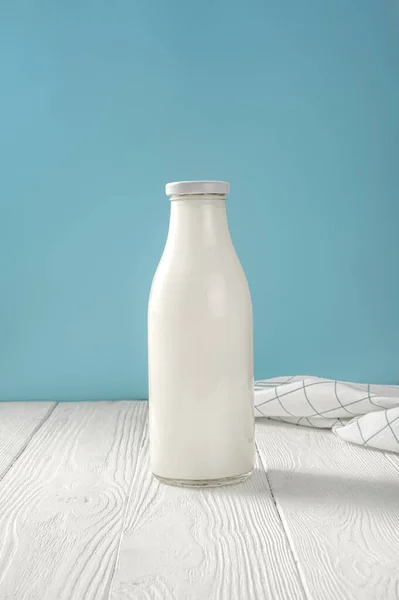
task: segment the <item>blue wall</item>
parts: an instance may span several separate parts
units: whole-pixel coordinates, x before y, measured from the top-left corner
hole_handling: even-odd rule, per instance
[[[212,1],[160,0],[74,1],[19,0],[0,3],[1,92],[0,97],[0,234],[1,278],[0,313],[0,399],[100,399],[141,398],[147,395],[146,308],[151,280],[166,237],[169,206],[163,190],[164,182],[177,179],[227,179],[233,187],[228,206],[232,234],[250,283],[254,302],[257,378],[298,373],[389,383],[399,381],[399,110],[399,8],[393,0],[292,0]]]

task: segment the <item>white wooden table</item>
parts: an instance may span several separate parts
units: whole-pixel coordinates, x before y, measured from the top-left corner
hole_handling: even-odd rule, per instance
[[[191,490],[162,486],[149,475],[146,402],[46,403],[0,403],[0,600],[162,599],[185,600],[329,599],[392,600],[399,599],[399,457],[346,444],[326,431],[316,431],[264,420],[257,423],[257,465],[253,476],[243,484],[219,489]]]

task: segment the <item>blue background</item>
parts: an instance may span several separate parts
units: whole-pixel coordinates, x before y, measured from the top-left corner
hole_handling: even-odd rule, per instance
[[[395,0],[254,0],[247,2],[230,0],[191,2],[184,0],[57,1],[2,1],[0,11],[1,92],[0,97],[0,224],[1,287],[0,302],[0,400],[145,398],[147,394],[146,307],[152,277],[162,251],[167,230],[169,205],[163,190],[164,182],[179,179],[227,179],[233,187],[228,206],[232,236],[252,287],[255,321],[256,378],[301,373],[387,383],[399,382],[399,163],[399,9]]]

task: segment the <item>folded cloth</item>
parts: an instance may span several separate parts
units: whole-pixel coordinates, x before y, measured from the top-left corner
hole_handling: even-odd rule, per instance
[[[305,376],[294,376],[255,381],[255,417],[265,417],[303,426],[321,428],[330,428],[333,432],[344,440],[358,444],[399,453],[399,386],[383,385],[359,384]]]

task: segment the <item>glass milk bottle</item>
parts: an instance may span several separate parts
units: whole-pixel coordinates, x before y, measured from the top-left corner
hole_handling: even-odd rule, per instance
[[[229,183],[216,181],[191,181],[166,184],[166,194],[171,197],[171,210],[168,236],[164,251],[153,281],[148,308],[150,448],[152,473],[162,482],[174,485],[200,487],[235,483],[243,480],[253,471],[254,463],[253,354],[252,309],[248,284],[231,240],[226,215],[226,195],[229,191]]]

